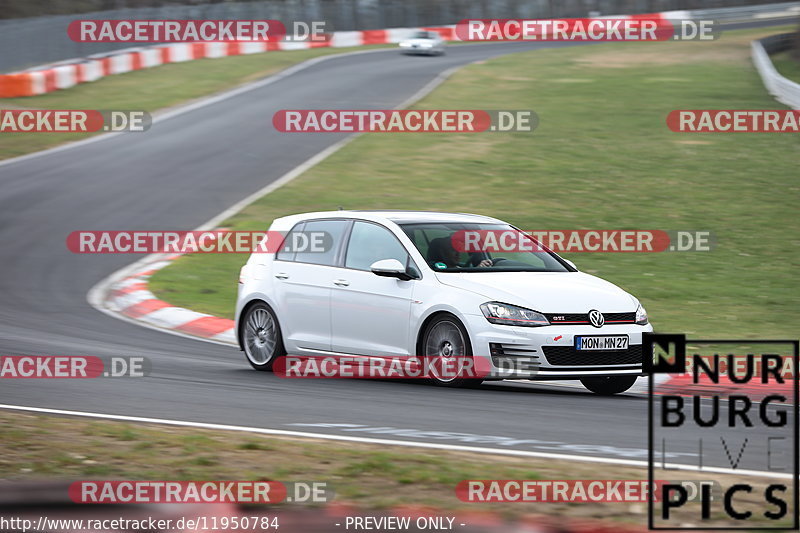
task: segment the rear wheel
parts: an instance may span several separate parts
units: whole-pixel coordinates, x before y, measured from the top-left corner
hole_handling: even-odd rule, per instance
[[[581,379],[582,384],[590,391],[600,395],[612,395],[621,393],[626,391],[632,387],[638,376],[616,376],[614,377],[593,377]]]
[[[264,303],[259,302],[250,307],[245,313],[242,322],[242,342],[245,354],[252,367],[258,370],[271,370],[276,360],[285,354],[279,324],[271,308]]]
[[[463,375],[474,375],[474,362],[467,332],[461,323],[454,317],[450,315],[441,315],[433,320],[426,328],[422,344],[422,352],[426,365],[430,382],[438,386],[451,387],[472,387],[480,385],[481,379],[468,378]]]

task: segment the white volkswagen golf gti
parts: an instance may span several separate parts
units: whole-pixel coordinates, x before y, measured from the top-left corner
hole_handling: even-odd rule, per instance
[[[270,371],[277,359],[287,354],[310,357],[363,356],[393,358],[426,357],[465,358],[491,371],[480,376],[432,376],[432,383],[447,386],[466,386],[493,379],[580,380],[587,389],[599,394],[616,394],[628,390],[642,373],[642,333],[653,331],[644,309],[635,297],[605,280],[580,272],[572,263],[541,247],[498,253],[457,251],[453,238],[465,232],[521,232],[503,221],[479,215],[400,211],[332,211],[296,215],[275,219],[269,230],[286,235],[285,245],[275,253],[253,253],[240,272],[236,313],[236,329],[239,344],[253,368]],[[308,242],[308,235],[324,235],[316,249],[291,247],[291,243]]]

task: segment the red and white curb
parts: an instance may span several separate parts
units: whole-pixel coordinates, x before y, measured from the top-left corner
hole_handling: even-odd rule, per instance
[[[108,310],[140,323],[185,335],[199,337],[227,344],[236,344],[233,320],[202,313],[175,306],[157,298],[148,288],[149,278],[157,271],[171,264],[180,254],[157,256],[148,263],[139,264],[137,269],[109,286],[103,298],[103,306]]]

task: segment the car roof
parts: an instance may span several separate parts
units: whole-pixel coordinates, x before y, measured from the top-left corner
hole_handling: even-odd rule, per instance
[[[340,218],[368,220],[378,222],[393,222],[397,224],[410,223],[432,223],[437,222],[448,223],[505,223],[497,219],[485,216],[465,213],[454,213],[419,211],[387,210],[340,210],[336,211],[315,212],[298,214],[285,217],[275,220],[285,224],[289,223],[293,224],[303,220],[326,218]]]

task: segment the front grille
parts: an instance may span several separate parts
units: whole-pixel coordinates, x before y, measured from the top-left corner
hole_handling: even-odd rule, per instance
[[[605,323],[635,323],[636,312],[632,312],[630,313],[603,313]]]
[[[588,314],[561,314],[556,313],[552,314],[547,314],[545,315],[548,320],[552,324],[565,323],[573,323],[588,324]]]
[[[554,325],[560,324],[569,325],[581,325],[590,324],[587,313],[580,314],[572,313],[549,313],[545,315],[549,322]],[[635,323],[635,312],[627,313],[603,313],[605,323]]]
[[[574,346],[543,346],[542,349],[547,360],[551,365],[562,366],[601,366],[631,364],[642,364],[643,360],[642,345],[630,345],[628,350],[602,351],[580,351],[575,349]]]

